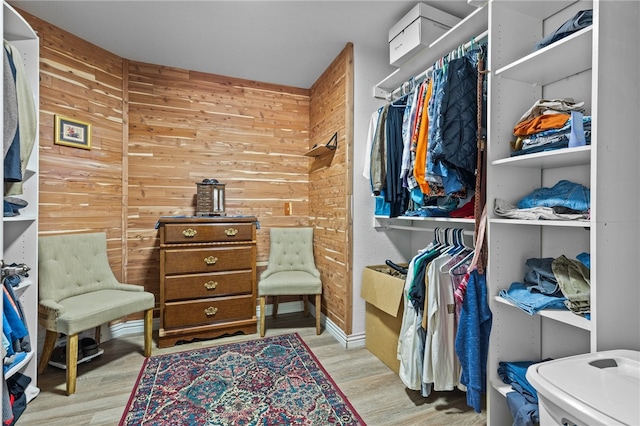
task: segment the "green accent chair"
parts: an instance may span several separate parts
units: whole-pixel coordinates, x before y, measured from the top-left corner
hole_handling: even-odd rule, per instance
[[[38,310],[39,322],[46,330],[45,341],[38,368],[39,374],[43,374],[51,357],[59,334],[66,334],[66,392],[68,396],[76,392],[76,386],[78,351],[78,337],[80,332],[95,328],[96,341],[99,345],[101,325],[144,310],[144,356],[149,357],[152,351],[152,326],[155,298],[153,294],[145,291],[142,286],[119,283],[113,273],[108,261],[106,233],[85,233],[48,236],[41,236],[38,240],[39,306]]]
[[[273,318],[277,317],[278,297],[282,295],[304,295],[304,315],[309,316],[308,307],[308,295],[315,295],[316,329],[317,334],[321,334],[321,304],[322,284],[319,272],[315,265],[313,250],[313,228],[270,228],[270,249],[267,269],[261,274],[258,285],[258,294],[260,301],[260,334],[263,338],[265,334],[265,310],[267,296],[274,296],[273,311]]]

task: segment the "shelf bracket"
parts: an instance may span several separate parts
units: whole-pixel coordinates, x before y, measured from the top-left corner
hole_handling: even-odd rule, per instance
[[[330,166],[336,150],[338,142],[338,138],[337,131],[325,145],[315,145],[311,150],[303,155],[310,157],[315,157],[310,169],[310,172],[323,168]]]

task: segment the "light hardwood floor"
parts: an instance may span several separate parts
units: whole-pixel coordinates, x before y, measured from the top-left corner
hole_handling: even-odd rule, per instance
[[[416,392],[407,390],[397,375],[365,348],[344,349],[326,330],[320,336],[316,336],[313,317],[304,318],[301,313],[280,315],[277,320],[267,319],[267,336],[293,332],[298,332],[324,367],[368,425],[486,425],[486,412],[476,413],[466,405],[465,393],[459,392],[435,392],[428,398],[423,398]],[[90,362],[78,365],[77,394],[65,396],[65,371],[50,366],[38,379],[38,386],[42,391],[27,407],[17,424],[26,426],[117,425],[122,415],[144,360],[142,335],[114,339],[101,344],[104,354]],[[257,339],[259,334],[228,337],[179,345],[161,350],[154,346],[153,355],[169,353],[243,340]]]

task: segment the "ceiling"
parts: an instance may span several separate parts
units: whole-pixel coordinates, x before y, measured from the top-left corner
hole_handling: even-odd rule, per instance
[[[121,57],[132,60],[309,89],[348,42],[387,54],[388,30],[415,5],[418,1],[317,1],[309,0],[287,1],[115,1],[54,1],[10,0],[11,4]],[[461,18],[476,9],[465,0],[422,1]]]

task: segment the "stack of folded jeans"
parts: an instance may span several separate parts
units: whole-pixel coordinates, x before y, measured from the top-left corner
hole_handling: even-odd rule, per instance
[[[566,180],[560,180],[552,188],[545,187],[539,188],[522,198],[515,206],[503,200],[495,198],[494,212],[498,215],[509,218],[533,220],[538,219],[573,220],[587,220],[590,216],[590,190],[583,185]]]
[[[520,282],[513,282],[510,286],[508,290],[502,289],[499,293],[500,296],[530,315],[534,315],[541,310],[548,309],[567,309],[565,304],[566,298],[563,297],[551,296],[531,290],[531,288]]]
[[[552,33],[547,36],[535,45],[534,50],[538,50],[564,38],[582,29],[592,25],[593,21],[593,9],[589,9],[580,11],[570,19],[566,21],[557,29]]]
[[[499,376],[505,384],[510,384],[515,391],[507,393],[507,405],[514,419],[513,426],[533,426],[538,424],[539,420],[538,400],[535,388],[530,384],[526,378],[526,372],[529,366],[537,363],[537,361],[522,361],[518,362],[499,362],[498,373]]]
[[[525,273],[523,283],[513,282],[508,289],[500,290],[499,295],[532,316],[543,309],[567,309],[579,315],[590,318],[590,272],[588,265],[589,253],[583,253],[579,255],[580,260],[570,259],[563,255],[556,258],[531,258],[526,260],[525,264],[528,269]]]
[[[513,282],[508,290],[504,289],[500,291],[500,296],[509,301],[514,305],[531,315],[535,314],[539,311],[545,309],[567,309],[566,302],[566,298],[563,294],[552,269],[554,258],[531,258],[526,260],[525,264],[528,268],[524,278],[524,283]]]

